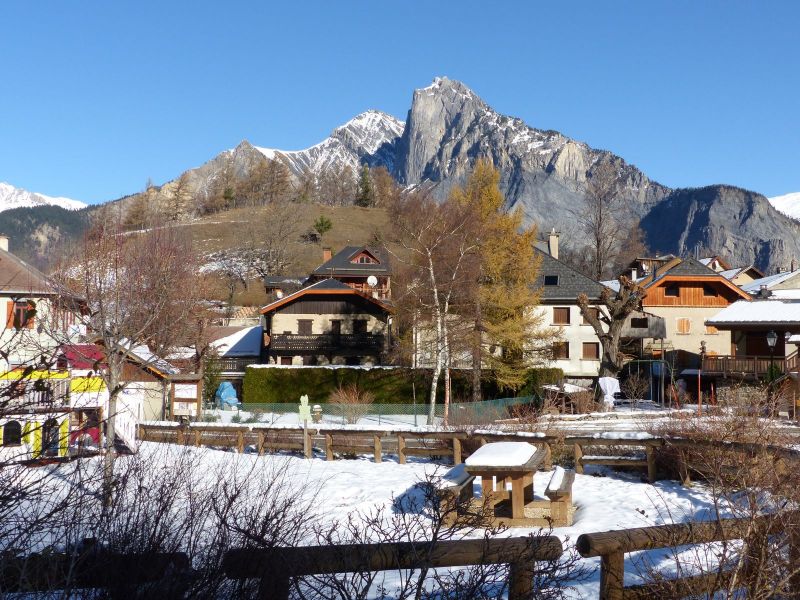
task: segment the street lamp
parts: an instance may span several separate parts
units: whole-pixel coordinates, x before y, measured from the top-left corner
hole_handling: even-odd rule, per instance
[[[767,342],[770,349],[770,367],[767,375],[768,395],[768,402],[769,410],[772,410],[772,382],[774,375],[774,350],[778,336],[774,330],[770,330],[766,336]]]
[[[766,336],[768,345],[770,349],[770,369],[769,373],[771,378],[773,371],[774,351],[778,336],[774,330],[770,330]]]
[[[706,342],[701,340],[700,347],[700,364],[698,370],[697,390],[698,392],[698,416],[700,416],[702,411],[701,402],[702,404],[701,374],[706,351]]]

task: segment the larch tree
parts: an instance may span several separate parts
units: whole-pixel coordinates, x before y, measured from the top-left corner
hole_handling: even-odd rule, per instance
[[[482,159],[477,161],[473,171],[463,188],[454,188],[452,200],[472,207],[478,220],[476,231],[477,248],[473,262],[472,289],[465,292],[471,297],[473,320],[471,331],[472,377],[473,400],[480,400],[482,376],[484,365],[500,388],[516,390],[524,384],[526,370],[535,354],[552,336],[548,330],[541,327],[541,318],[535,310],[539,300],[538,292],[533,287],[539,272],[539,260],[534,249],[536,238],[536,227],[523,227],[523,217],[520,211],[504,212],[505,199],[499,188],[499,173],[489,160]]]
[[[604,288],[600,296],[600,305],[606,309],[594,311],[586,294],[580,294],[577,299],[578,305],[583,318],[593,329],[600,342],[602,348],[599,377],[616,377],[624,363],[624,357],[620,351],[620,339],[626,321],[630,314],[641,308],[641,304],[645,290],[625,276],[619,276],[619,290],[615,293],[609,288]]]

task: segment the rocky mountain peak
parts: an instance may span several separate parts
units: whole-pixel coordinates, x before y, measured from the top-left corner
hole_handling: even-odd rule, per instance
[[[22,189],[4,182],[0,182],[0,211],[8,210],[14,208],[20,208],[52,205],[61,207],[70,210],[75,210],[86,207],[86,203],[71,199],[62,197],[52,197]]]

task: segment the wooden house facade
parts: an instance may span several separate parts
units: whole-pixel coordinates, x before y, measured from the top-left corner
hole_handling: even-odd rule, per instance
[[[391,307],[384,302],[336,279],[324,279],[261,308],[263,337],[262,362],[284,365],[376,365],[383,364],[391,342]]]

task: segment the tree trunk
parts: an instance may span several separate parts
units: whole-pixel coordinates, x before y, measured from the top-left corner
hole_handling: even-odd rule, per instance
[[[445,387],[443,419],[443,425],[446,426],[448,425],[450,402],[451,386],[450,369],[449,364],[445,370]]]
[[[475,308],[475,320],[473,337],[472,360],[472,398],[473,402],[478,402],[482,400],[481,379],[481,348],[482,338],[481,334],[482,322],[482,317],[480,303],[476,301]]]

